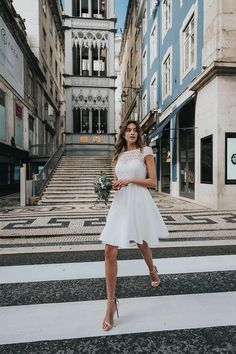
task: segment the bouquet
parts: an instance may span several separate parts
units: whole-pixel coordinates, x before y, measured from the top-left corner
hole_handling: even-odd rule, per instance
[[[104,173],[106,172],[101,171],[101,173],[99,177],[98,176],[94,185],[94,191],[97,195],[97,199],[96,201],[97,203],[101,201],[102,201],[107,205],[110,194],[110,192],[112,188],[112,180]]]

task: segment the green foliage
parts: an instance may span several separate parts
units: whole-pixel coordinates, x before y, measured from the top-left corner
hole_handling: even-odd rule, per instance
[[[110,194],[110,192],[112,188],[112,180],[104,173],[106,172],[101,171],[101,173],[99,177],[98,176],[94,185],[94,192],[96,193],[97,197],[96,203],[97,202],[98,204],[101,200],[102,201],[107,205]]]

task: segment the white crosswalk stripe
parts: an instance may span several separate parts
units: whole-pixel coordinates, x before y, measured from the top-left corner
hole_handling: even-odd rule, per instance
[[[92,301],[52,304],[47,304],[20,306],[14,306],[0,309],[1,320],[2,324],[0,328],[1,332],[0,344],[6,344],[23,342],[91,337],[97,336],[136,333],[151,331],[161,331],[192,328],[202,328],[216,326],[229,326],[236,325],[236,319],[235,312],[231,310],[236,308],[236,292],[223,293],[183,295],[142,298],[134,298],[124,299],[120,302],[121,310],[123,314],[116,327],[112,331],[105,333],[101,328],[101,319],[104,313],[105,301]]]
[[[75,263],[53,264],[12,266],[0,267],[0,284],[9,283],[45,281],[58,280],[77,279],[104,278],[104,262],[82,262],[80,263]],[[236,270],[236,255],[224,255],[222,256],[188,257],[169,258],[153,259],[154,263],[158,264],[158,268],[159,274],[168,274],[191,273],[217,271]],[[147,268],[143,260],[122,260],[118,262],[118,277],[145,275],[147,274]]]
[[[159,294],[159,290],[155,288],[155,293],[135,297],[135,292],[127,286],[126,292],[127,296],[120,296],[120,317],[111,331],[105,333],[101,329],[101,324],[106,306],[106,302],[102,296],[94,300],[78,301],[67,299],[62,302],[56,300],[58,294],[54,294],[55,300],[49,302],[41,296],[40,302],[33,303],[9,303],[0,307],[0,351],[14,353],[14,345],[22,345],[31,343],[36,346],[45,341],[53,343],[79,339],[91,340],[95,338],[115,338],[119,335],[138,335],[142,337],[160,332],[163,336],[169,331],[177,332],[183,330],[192,330],[196,331],[208,329],[229,328],[236,326],[236,291],[230,291],[223,287],[221,293],[212,287],[207,290],[207,284],[204,284],[202,293],[197,293],[191,288],[190,279],[206,273],[213,276],[223,271],[231,276],[236,270],[236,255],[214,255],[161,258],[155,258],[154,261],[158,266],[160,276],[174,278],[179,275],[187,277],[182,286],[188,288],[185,293]],[[93,260],[86,262],[37,264],[37,260],[28,265],[0,266],[0,290],[8,291],[11,299],[10,292],[15,290],[20,291],[18,286],[23,286],[25,290],[31,284],[41,284],[43,289],[45,282],[61,284],[61,292],[63,288],[62,282],[71,280],[87,282],[91,280],[104,283],[104,261]],[[143,277],[147,275],[147,269],[142,259],[123,259],[118,261],[119,272],[118,276],[119,280],[127,278],[131,287],[138,278],[142,285]],[[93,294],[94,288],[89,285],[88,291]],[[13,345],[13,352],[9,351],[8,345]]]

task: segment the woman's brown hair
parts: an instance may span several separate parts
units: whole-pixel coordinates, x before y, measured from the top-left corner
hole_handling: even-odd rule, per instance
[[[129,124],[133,124],[136,126],[138,135],[137,137],[136,146],[137,149],[140,148],[140,151],[143,147],[143,142],[141,129],[138,122],[134,120],[128,120],[123,123],[120,128],[120,133],[119,133],[117,141],[115,145],[115,149],[113,157],[112,164],[115,165],[121,152],[127,148],[126,144],[126,140],[124,139],[124,135],[126,131]]]

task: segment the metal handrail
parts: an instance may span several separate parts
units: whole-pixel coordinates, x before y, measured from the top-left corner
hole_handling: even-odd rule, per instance
[[[32,157],[37,156],[45,157],[50,156],[55,153],[56,149],[57,151],[57,147],[54,143],[51,143],[47,144],[43,144],[31,145],[29,149],[29,156]]]
[[[54,153],[43,167],[42,169],[38,174],[34,175],[33,182],[33,195],[37,196],[41,194],[43,190],[51,175],[57,166],[61,157],[63,154],[64,150],[64,146],[62,144],[61,147],[60,145],[55,153]]]

